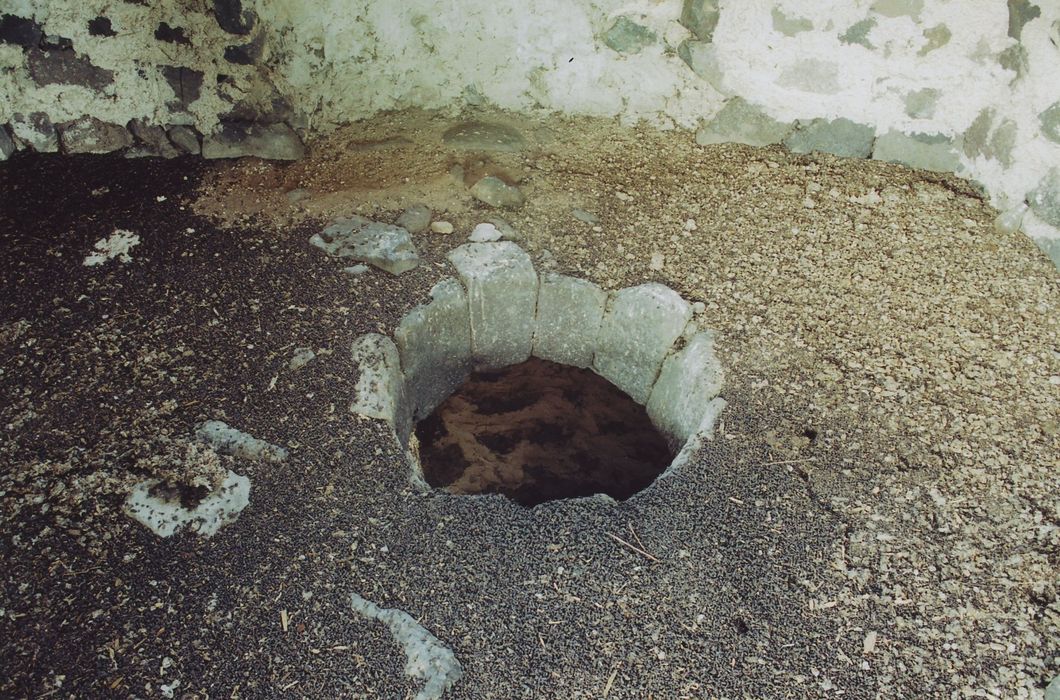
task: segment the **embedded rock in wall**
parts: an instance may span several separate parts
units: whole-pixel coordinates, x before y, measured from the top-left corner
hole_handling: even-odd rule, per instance
[[[1046,176],[1042,178],[1035,189],[1028,194],[1028,203],[1036,215],[1049,224],[1056,227],[1060,227],[1060,168],[1053,167]]]
[[[720,17],[719,4],[717,0],[684,0],[680,17],[680,23],[685,27],[699,40],[707,42],[711,41]]]
[[[894,130],[877,137],[872,155],[873,159],[899,163],[912,167],[941,172],[954,172],[961,168],[961,162],[957,148],[951,138],[940,134],[905,134]]]
[[[167,108],[174,111],[184,111],[194,102],[200,98],[204,75],[203,72],[188,67],[164,65],[161,69],[163,76],[173,91],[176,100],[171,100],[166,103]]]
[[[186,154],[197,155],[201,153],[201,142],[198,133],[190,127],[183,125],[175,125],[168,129],[167,134],[172,143],[182,152]]]
[[[866,158],[871,154],[875,133],[872,127],[856,123],[843,118],[833,120],[818,119],[803,125],[785,139],[784,144],[795,153],[825,152],[844,157]]]
[[[149,124],[141,119],[131,120],[128,126],[130,132],[140,143],[138,155],[160,156],[167,158],[176,157],[179,153],[178,149],[171,142],[164,128]]]
[[[213,159],[252,156],[270,160],[298,160],[304,156],[305,148],[297,134],[287,124],[259,124],[244,122],[227,122],[222,124],[220,130],[205,138],[202,147],[203,158]]]
[[[648,28],[634,22],[627,17],[623,16],[616,19],[604,35],[603,40],[606,46],[619,53],[636,53],[657,42],[657,35]]]
[[[254,27],[257,21],[257,15],[251,10],[244,10],[241,0],[214,0],[213,5],[215,18],[219,26],[225,31],[232,34],[241,35],[248,34]]]
[[[38,87],[56,84],[77,85],[99,91],[113,82],[114,76],[112,72],[94,65],[88,58],[70,50],[55,50],[45,51],[33,49],[28,52],[27,63],[30,75]]]
[[[42,112],[34,112],[28,115],[16,113],[11,118],[10,125],[16,141],[36,152],[55,152],[59,151],[59,145],[57,132],[48,115]]]
[[[0,17],[0,42],[21,46],[25,48],[38,47],[41,43],[43,36],[41,25],[31,19],[9,14],[5,14]]]
[[[12,138],[4,127],[0,125],[0,161],[6,160],[16,151],[16,146]]]
[[[709,124],[699,129],[696,134],[696,142],[700,145],[719,144],[733,142],[759,147],[780,143],[792,130],[791,125],[780,122],[766,115],[758,108],[748,103],[739,96],[729,101]]]
[[[104,122],[93,117],[83,117],[78,120],[60,125],[59,130],[63,151],[69,154],[94,153],[98,154],[112,152],[132,145],[133,141],[132,135],[122,126]]]
[[[1060,102],[1056,102],[1045,110],[1039,114],[1039,119],[1042,135],[1051,141],[1060,144]]]

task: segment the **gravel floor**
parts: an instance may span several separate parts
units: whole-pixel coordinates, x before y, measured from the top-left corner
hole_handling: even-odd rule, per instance
[[[405,656],[384,627],[351,611],[350,593],[407,612],[453,650],[465,673],[446,698],[1037,697],[1060,669],[1060,463],[1060,275],[1026,237],[993,229],[993,212],[966,181],[885,164],[739,147],[697,148],[689,135],[584,119],[535,121],[495,114],[527,139],[522,151],[487,153],[449,149],[440,136],[453,122],[433,114],[405,113],[362,123],[314,144],[312,157],[294,165],[19,155],[0,167],[3,308],[0,314],[0,499],[4,569],[0,579],[0,694],[10,697],[413,697],[421,683],[404,675]],[[444,257],[479,222],[499,215],[512,225],[538,264],[615,288],[654,279],[703,304],[728,374],[721,434],[684,468],[617,506],[598,499],[553,502],[528,510],[502,497],[418,493],[409,483],[406,465],[383,426],[348,414],[354,380],[349,343],[364,331],[388,333],[450,268]],[[215,418],[291,450],[285,464],[225,461],[252,481],[251,503],[238,521],[208,541],[185,535],[162,541],[121,513],[125,493],[145,476],[191,468],[179,459],[195,423]],[[389,222],[418,201],[455,225],[454,234],[417,234],[423,265],[397,278],[376,270],[355,278],[306,242],[330,216],[356,212]],[[518,212],[497,212],[474,202],[467,189],[483,173],[518,181],[528,201]],[[118,228],[139,236],[128,257],[86,267],[85,258]],[[295,371],[287,366],[298,348],[313,348],[318,357]],[[572,217],[573,207],[593,214],[596,225]]]

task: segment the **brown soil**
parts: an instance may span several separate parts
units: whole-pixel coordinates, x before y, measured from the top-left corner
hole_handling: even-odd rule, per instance
[[[476,373],[417,427],[421,463],[428,483],[457,494],[502,493],[529,507],[550,500],[605,493],[621,501],[649,485],[667,466],[672,456],[665,441],[651,423],[643,407],[594,372],[532,358],[526,362],[497,371]]]

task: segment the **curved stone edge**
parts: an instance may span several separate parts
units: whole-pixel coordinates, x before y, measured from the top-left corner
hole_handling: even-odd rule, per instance
[[[526,252],[511,242],[465,243],[449,255],[463,282],[445,277],[430,290],[431,301],[409,310],[396,328],[393,341],[375,332],[361,336],[352,345],[353,358],[360,370],[350,411],[390,423],[409,460],[414,484],[427,491],[412,433],[414,423],[428,415],[477,369],[492,369],[517,364],[532,356],[595,371],[645,407],[651,420],[679,452],[667,472],[680,465],[712,435],[714,423],[726,403],[717,397],[724,385],[724,372],[715,353],[715,332],[698,330],[690,304],[668,286],[652,282],[607,293],[591,282],[554,273],[538,277]]]
[[[685,467],[706,442],[713,440],[715,432],[715,427],[722,411],[727,406],[727,402],[722,398],[718,397],[709,402],[706,407],[699,425],[684,443],[677,455],[665,471],[656,478],[653,484],[661,480],[669,478]]]

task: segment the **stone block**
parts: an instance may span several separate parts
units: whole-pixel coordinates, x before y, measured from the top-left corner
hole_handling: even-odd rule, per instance
[[[621,16],[616,19],[603,37],[604,44],[618,53],[637,53],[657,42],[657,35],[648,28],[634,22],[627,17]]]
[[[595,284],[585,280],[549,273],[541,275],[533,343],[533,355],[539,358],[584,369],[591,365],[608,295]]]
[[[649,416],[656,427],[676,445],[683,444],[699,427],[709,404],[721,391],[723,384],[723,374],[721,365],[714,352],[714,335],[710,332],[701,332],[692,337],[683,349],[668,356],[663,363],[659,376],[654,385],[646,407]]]
[[[390,338],[379,334],[372,333],[360,336],[353,342],[351,350],[354,363],[359,367],[360,373],[354,388],[354,398],[350,407],[351,412],[371,418],[384,420],[392,425],[402,446],[406,444],[411,431],[411,414],[406,395],[405,379],[401,369],[400,354],[398,348]]]
[[[310,243],[334,257],[349,258],[370,264],[395,275],[399,275],[418,266],[420,259],[408,231],[400,227],[368,220],[361,217],[353,217],[335,222],[310,238]]]
[[[962,166],[958,148],[950,138],[943,135],[907,134],[895,131],[890,131],[876,138],[872,159],[900,163],[911,167],[942,172],[955,172]]]
[[[866,158],[871,155],[875,132],[874,128],[851,121],[844,118],[834,120],[816,119],[800,127],[786,138],[784,142],[788,149],[795,153],[825,152],[844,157]]]
[[[85,116],[75,121],[66,123],[59,126],[60,139],[64,153],[73,154],[92,153],[96,154],[113,152],[132,145],[133,138],[129,131],[122,126],[101,121],[93,117]]]
[[[715,44],[708,42],[686,40],[679,45],[677,51],[678,55],[692,70],[696,75],[705,80],[720,93],[728,95],[731,91],[724,82],[724,74],[719,61]]]
[[[1054,143],[1060,143],[1060,102],[1056,102],[1039,114],[1039,119],[1042,135]]]
[[[451,252],[448,258],[455,268],[467,291],[470,318],[472,353],[477,369],[495,369],[522,362],[530,358],[538,292],[538,278],[529,255],[514,243],[506,242],[464,244]]]
[[[468,302],[464,288],[455,279],[447,278],[435,285],[430,292],[432,301],[413,309],[402,319],[394,334],[406,383],[406,394],[412,419],[417,421],[427,416],[462,383],[467,379],[472,368],[472,356]]]
[[[684,0],[679,21],[686,28],[700,41],[708,42],[712,41],[713,33],[720,18],[719,4],[717,0]]]
[[[613,294],[611,302],[602,322],[592,368],[642,405],[647,402],[663,361],[674,342],[682,333],[692,316],[691,306],[670,288],[658,283],[648,283],[635,287],[623,289]]]
[[[172,143],[184,154],[198,155],[201,151],[201,146],[198,133],[193,128],[183,125],[176,125],[169,128],[167,134]]]
[[[14,114],[11,119],[10,126],[15,139],[36,152],[49,153],[59,151],[59,144],[57,131],[46,113],[40,112],[33,112],[27,116],[20,113]]]
[[[33,80],[39,86],[56,84],[75,85],[99,91],[113,82],[113,72],[93,65],[88,58],[73,51],[43,51],[34,49],[29,51],[27,58],[28,69]]]
[[[737,97],[728,101],[711,122],[698,130],[696,136],[696,142],[700,145],[708,145],[726,143],[739,143],[760,147],[781,142],[793,130],[791,125],[777,121],[765,115],[760,109]]]
[[[1054,227],[1060,227],[1060,168],[1053,167],[1040,181],[1036,188],[1028,194],[1027,200],[1032,211],[1042,220]]]
[[[209,159],[232,158],[252,156],[270,160],[297,160],[305,156],[305,148],[300,138],[288,125],[280,123],[264,125],[245,122],[224,122],[217,132],[205,138],[202,147],[202,157]]]
[[[129,130],[137,140],[141,142],[150,154],[166,158],[172,158],[178,156],[179,152],[169,139],[163,127],[149,124],[140,119],[133,119],[128,126]]]

